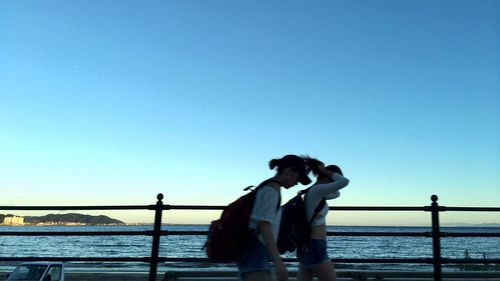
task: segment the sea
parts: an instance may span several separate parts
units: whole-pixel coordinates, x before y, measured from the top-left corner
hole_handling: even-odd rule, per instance
[[[0,236],[0,257],[146,257],[151,255],[151,237],[145,236]],[[331,236],[327,238],[328,254],[332,258],[432,258],[432,238],[422,237],[365,237]],[[450,258],[464,258],[467,253],[472,258],[500,258],[500,237],[446,237],[441,239],[442,256]],[[191,257],[202,258],[206,257],[203,248],[207,235],[189,236],[171,236],[161,237],[160,256],[165,257],[187,258]],[[26,232],[37,231],[137,231],[152,230],[152,225],[128,225],[120,226],[0,226],[0,232],[15,231],[22,231]],[[117,271],[148,271],[148,263],[98,262],[67,262],[66,266],[68,270]],[[368,264],[336,263],[336,268],[341,270],[406,271],[432,271],[432,266],[427,264]],[[213,264],[206,262],[169,262],[159,264],[158,269],[162,271],[175,270],[236,270],[234,264]],[[429,232],[431,227],[329,226],[327,230],[335,232]],[[500,233],[500,227],[441,227],[443,232],[469,232]],[[162,230],[179,231],[208,231],[208,225],[163,225]],[[0,270],[11,270],[18,262],[0,262]],[[443,271],[460,271],[460,265],[444,265]],[[292,270],[297,268],[297,264],[292,262],[287,265]],[[295,258],[294,253],[286,253],[285,257]]]

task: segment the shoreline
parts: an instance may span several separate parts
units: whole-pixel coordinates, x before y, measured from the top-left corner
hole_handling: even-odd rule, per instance
[[[0,227],[59,227],[63,226],[72,227],[93,226],[91,227],[100,226],[116,227],[131,226],[153,226],[155,223],[136,223],[114,224],[75,224],[71,223],[65,224],[28,224],[18,225],[4,224],[0,223]],[[327,227],[359,227],[382,228],[394,227],[407,228],[432,228],[428,225],[327,225]],[[491,223],[479,224],[455,224],[451,223],[449,224],[441,224],[441,227],[448,228],[500,228],[500,224]],[[163,223],[160,225],[165,226],[208,226],[211,224],[192,224],[170,223]]]

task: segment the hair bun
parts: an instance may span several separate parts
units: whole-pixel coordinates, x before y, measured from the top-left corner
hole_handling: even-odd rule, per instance
[[[270,169],[274,169],[275,167],[279,166],[279,161],[280,163],[279,159],[272,159],[269,163],[269,165]]]

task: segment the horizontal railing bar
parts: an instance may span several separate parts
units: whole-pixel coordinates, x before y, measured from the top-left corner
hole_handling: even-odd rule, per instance
[[[427,258],[362,258],[336,258],[330,259],[334,262],[341,263],[421,263],[432,264],[434,260],[431,257]],[[465,263],[470,264],[499,263],[500,259],[458,259],[442,258],[443,263]],[[158,261],[165,262],[208,262],[208,258],[184,258],[164,257],[160,257]],[[283,258],[283,261],[288,262],[297,262],[297,258]]]
[[[430,208],[425,206],[420,207],[408,206],[337,206],[333,207],[329,207],[330,210],[337,210],[358,211],[430,211]],[[165,210],[223,210],[226,206],[199,205],[164,205],[163,208]]]
[[[476,232],[472,233],[454,232],[442,232],[441,235],[441,237],[500,237],[500,232],[498,233],[482,233]]]
[[[373,258],[359,259],[339,258],[330,259],[333,261],[331,262],[342,263],[421,263],[430,264],[433,262],[432,258],[406,258],[408,259],[400,258]]]
[[[330,206],[328,210],[343,211],[431,211],[431,206]],[[226,206],[198,205],[164,205],[162,210],[223,210]],[[442,212],[447,211],[461,211],[496,212],[500,212],[500,207],[454,207],[438,206],[438,211]]]
[[[78,262],[82,261],[89,262],[142,262],[149,263],[152,259],[149,257],[0,257],[0,261],[52,261],[73,262],[78,261]]]
[[[393,237],[432,237],[432,232],[336,232],[328,231],[326,236],[357,236],[355,237],[364,236],[379,236],[384,237],[388,236]],[[500,237],[500,233],[473,233],[451,232],[441,232],[441,237]],[[193,236],[208,235],[208,231],[170,231],[161,231],[161,236],[176,236],[187,235]]]
[[[107,232],[97,231],[77,232],[57,231],[52,232],[50,231],[23,232],[15,231],[8,231],[6,232],[0,232],[0,236],[151,236],[153,233],[153,231],[111,231]]]
[[[362,276],[377,280],[386,280],[382,278],[386,278],[389,280],[394,280],[391,278],[413,278],[409,280],[418,280],[414,278],[428,278],[432,277],[434,273],[429,271],[378,271],[372,270],[368,271],[364,270],[341,270],[336,270],[338,277],[349,277]],[[167,280],[169,277],[174,278],[209,278],[209,280],[215,280],[212,278],[222,278],[220,277],[231,278],[237,276],[238,271],[234,270],[227,270],[222,271],[218,270],[198,270],[194,271],[174,270],[169,270],[164,274]],[[458,271],[454,272],[443,272],[443,277],[467,278],[492,278],[500,276],[500,272],[490,271],[479,271],[471,272]],[[289,277],[296,277],[298,271],[289,271]]]
[[[355,237],[362,236],[389,236],[394,237],[392,236],[409,237],[432,237],[431,232],[332,232],[328,231],[326,236],[357,236]]]
[[[500,207],[452,207],[440,206],[445,210],[439,210],[442,211],[469,211],[488,212],[500,212]]]
[[[0,257],[0,261],[58,261],[69,262],[73,261],[100,262],[150,262],[150,257]],[[430,264],[433,262],[432,258],[359,258],[355,259],[345,258],[335,258],[331,261],[339,263],[423,263]],[[442,263],[453,264],[463,263],[464,264],[475,264],[496,263],[500,263],[500,259],[460,259],[442,258]],[[208,258],[187,258],[165,257],[159,257],[159,262],[208,262]],[[297,262],[297,259],[293,258],[284,258],[284,262]]]
[[[112,206],[0,206],[0,210],[24,210],[28,211],[57,210],[154,210],[157,205],[116,205]],[[345,211],[430,211],[430,206],[331,206],[328,210]],[[226,206],[216,205],[164,205],[160,208],[163,210],[223,210]],[[438,206],[439,211],[459,211],[500,212],[500,207],[454,207]]]
[[[432,258],[410,258],[406,259],[402,258],[395,258],[375,259],[371,258],[361,259],[337,258],[332,260],[333,262],[354,263],[432,263]],[[163,262],[209,262],[207,258],[187,258],[165,257],[160,257],[158,261]],[[283,258],[283,262],[297,262],[297,258]]]
[[[208,235],[209,232],[207,231],[171,231],[165,230],[167,231],[161,231],[161,235],[164,236],[179,236],[183,235],[194,236],[204,236]]]
[[[418,237],[431,237],[431,232],[327,232],[327,236],[397,236]],[[207,235],[209,231],[170,231],[162,231],[161,234],[163,236],[174,236],[189,235],[193,236],[200,235]]]
[[[155,210],[155,205],[121,205],[117,206],[0,206],[0,210],[19,210],[31,211],[54,210]]]
[[[433,258],[362,258],[333,258],[332,261],[339,263],[418,263],[433,264]],[[462,263],[473,264],[496,263],[500,262],[500,259],[456,259],[442,258],[443,263]],[[164,257],[160,257],[159,260],[161,262],[208,262],[208,258],[186,258]],[[283,258],[283,261],[288,262],[297,262],[297,258]]]
[[[464,259],[446,258],[442,258],[442,262],[445,263],[451,263],[455,264],[459,263],[470,264],[477,264],[500,263],[500,258],[496,258],[492,259],[491,258],[481,259]]]
[[[227,206],[215,205],[164,205],[163,208],[163,210],[222,210]]]
[[[116,231],[102,232],[98,231],[78,232],[67,232],[57,231],[51,232],[47,231],[33,232],[27,232],[10,231],[6,232],[0,232],[0,236],[107,236],[120,235],[141,236],[139,235],[147,236],[151,236],[154,231]],[[385,232],[327,232],[327,235],[332,236],[407,236],[430,237],[430,233],[426,232],[422,233],[417,233],[393,232],[389,233]],[[208,235],[208,231],[161,231],[160,236],[181,236],[185,235],[190,236],[203,236]]]
[[[328,210],[343,211],[429,211],[429,207],[421,207],[401,206],[333,206],[328,208],[330,209]]]

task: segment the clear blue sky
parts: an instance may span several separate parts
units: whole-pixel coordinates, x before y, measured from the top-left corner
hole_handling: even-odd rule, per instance
[[[70,205],[153,204],[157,193],[162,192],[168,204],[226,204],[242,194],[241,188],[274,175],[267,165],[269,159],[291,153],[310,155],[341,166],[351,183],[331,205],[371,205],[418,206],[429,205],[431,194],[438,194],[441,204],[449,206],[500,206],[500,0],[349,1],[112,1],[79,0],[30,1],[9,0],[0,2],[0,171],[1,205]],[[428,214],[338,213],[329,215],[329,224],[428,224]],[[500,223],[500,213],[481,214],[448,213],[442,218],[447,222]],[[215,213],[171,212],[166,214],[166,222],[198,223],[215,218]],[[127,222],[152,221],[150,212],[109,213]],[[284,192],[284,199],[291,197],[301,186]]]

